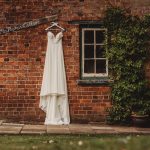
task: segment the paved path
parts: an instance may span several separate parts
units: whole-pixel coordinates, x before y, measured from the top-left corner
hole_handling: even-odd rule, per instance
[[[129,127],[111,126],[86,124],[79,124],[61,125],[31,125],[19,124],[9,123],[5,123],[2,121],[0,121],[0,134],[94,134],[92,135],[101,134],[150,134],[150,128],[143,128]]]

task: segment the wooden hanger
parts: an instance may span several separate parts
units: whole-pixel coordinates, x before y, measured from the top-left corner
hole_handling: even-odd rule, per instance
[[[52,25],[45,29],[46,31],[51,30],[57,30],[61,29],[63,32],[67,30],[65,29],[60,26],[59,26],[57,22],[52,22]],[[58,27],[60,29],[51,29],[54,27]]]

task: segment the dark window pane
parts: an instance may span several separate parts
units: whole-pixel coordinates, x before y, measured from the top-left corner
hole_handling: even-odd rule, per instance
[[[94,31],[88,30],[86,31],[84,31],[84,42],[87,43],[94,43]]]
[[[105,37],[105,32],[103,31],[96,31],[96,43],[104,43]]]
[[[94,58],[94,45],[85,45],[84,51],[85,57],[86,58]]]
[[[94,73],[94,60],[85,60],[84,65],[84,73]]]
[[[105,48],[104,47],[100,45],[96,45],[96,58],[103,58],[105,53]]]
[[[96,60],[96,73],[106,73],[106,60]]]

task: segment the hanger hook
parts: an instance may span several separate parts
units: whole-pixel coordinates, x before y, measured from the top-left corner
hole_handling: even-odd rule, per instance
[[[50,22],[54,25],[58,25],[58,23],[56,22]]]

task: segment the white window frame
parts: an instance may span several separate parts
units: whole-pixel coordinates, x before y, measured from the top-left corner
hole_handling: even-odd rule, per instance
[[[106,60],[106,73],[84,73],[84,61],[85,63],[84,59],[85,61],[84,52],[84,48],[85,46],[83,45],[92,45],[94,44],[94,50],[95,51],[96,51],[96,45],[105,45],[105,50],[107,50],[107,34],[106,35],[105,42],[100,44],[97,44],[96,41],[96,31],[105,31],[107,33],[107,29],[105,28],[82,28],[82,77],[108,77],[108,59],[106,58],[96,58],[96,56],[94,56],[94,60]],[[88,30],[93,30],[94,32],[94,42],[95,43],[90,44],[85,44],[84,41],[84,34],[85,36],[84,32]],[[88,60],[90,60],[90,58],[85,58]],[[96,54],[95,52],[94,52],[94,54]],[[93,61],[93,58],[92,59]]]

